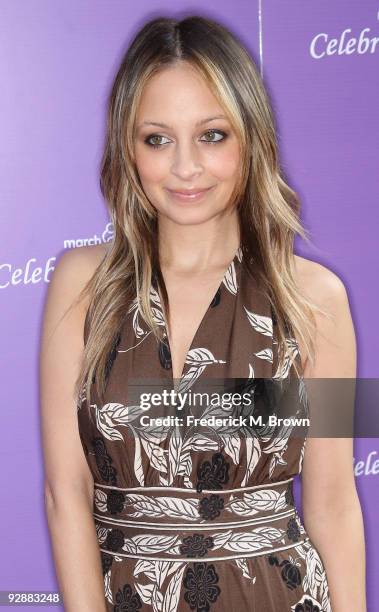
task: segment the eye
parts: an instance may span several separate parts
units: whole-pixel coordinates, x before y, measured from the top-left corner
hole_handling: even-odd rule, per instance
[[[224,131],[212,129],[211,130],[207,130],[207,132],[205,132],[205,135],[210,135],[211,137],[217,134],[221,135],[222,138],[218,140],[208,140],[204,141],[207,142],[209,144],[214,144],[218,142],[220,142],[226,139],[227,135]]]
[[[151,140],[152,139],[160,139],[164,138],[164,137],[158,134],[153,134],[149,136],[143,141],[146,143],[146,144],[154,148],[158,148],[163,145],[161,144],[167,144],[165,143],[150,142]]]

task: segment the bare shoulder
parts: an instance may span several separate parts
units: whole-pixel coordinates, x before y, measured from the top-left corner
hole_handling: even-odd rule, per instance
[[[313,261],[297,255],[294,256],[295,261],[296,281],[301,289],[313,302],[322,307],[336,308],[347,301],[347,294],[345,286],[340,277],[334,272],[325,266]]]
[[[311,302],[330,315],[325,317],[322,313],[315,311],[316,333],[314,338],[316,354],[316,365],[311,368],[307,358],[305,371],[307,376],[320,377],[333,377],[338,378],[355,376],[356,360],[356,347],[355,332],[351,314],[347,291],[344,284],[338,275],[326,267],[316,262],[295,255],[296,281],[300,289]],[[305,348],[297,338],[301,355],[305,356]]]
[[[79,294],[87,283],[92,277],[107,252],[109,245],[105,243],[98,245],[79,247],[64,251],[60,255],[57,260],[49,286],[49,294],[57,294],[68,299],[70,295],[73,301]],[[88,300],[87,299],[81,304],[82,309],[86,309]]]
[[[76,271],[72,279],[73,281],[75,276],[79,276],[78,281],[87,279],[88,275],[92,276],[92,275],[105,256],[109,248],[108,242],[97,245],[80,247],[64,251],[59,257],[54,274],[55,274],[58,269],[60,270],[64,269],[67,273]],[[85,278],[80,278],[83,274]]]
[[[80,249],[81,250],[85,249],[84,253],[87,258],[92,261],[96,267],[103,259],[108,252],[111,244],[107,242],[96,245],[87,246]]]
[[[82,349],[82,343],[85,314],[88,307],[90,296],[87,294],[83,296],[82,291],[94,273],[107,251],[107,245],[102,245],[80,247],[63,251],[57,259],[56,264],[47,289],[43,320],[42,348],[43,355],[48,354],[46,349],[52,337],[59,338],[66,347],[69,341],[73,343],[69,350],[74,351],[74,343],[78,356]]]

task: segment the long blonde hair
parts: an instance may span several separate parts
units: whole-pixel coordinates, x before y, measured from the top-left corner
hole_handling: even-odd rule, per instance
[[[301,340],[312,363],[314,359],[315,310],[325,313],[303,295],[295,281],[293,246],[296,233],[309,241],[299,221],[300,205],[298,197],[285,181],[279,167],[277,142],[273,116],[266,90],[256,66],[241,42],[223,25],[201,16],[189,16],[180,21],[170,18],[156,18],[146,23],[136,35],[121,62],[109,96],[106,140],[101,166],[100,184],[114,228],[114,238],[107,253],[77,299],[89,298],[86,325],[88,337],[83,354],[82,367],[76,383],[76,393],[84,392],[90,398],[91,383],[95,383],[97,396],[103,400],[107,379],[107,365],[120,332],[128,304],[139,303],[139,313],[158,340],[162,340],[162,329],[154,317],[149,297],[155,271],[164,308],[168,312],[167,293],[159,264],[157,225],[157,212],[144,193],[136,168],[133,145],[136,113],[145,87],[152,76],[179,61],[188,62],[204,78],[229,118],[240,144],[241,158],[240,176],[231,199],[231,204],[237,206],[241,233],[241,243],[247,265],[254,261],[253,273],[267,297],[277,320],[278,360],[279,366],[289,354],[287,340],[289,328]],[[291,361],[300,376],[302,367],[297,364],[292,352]]]

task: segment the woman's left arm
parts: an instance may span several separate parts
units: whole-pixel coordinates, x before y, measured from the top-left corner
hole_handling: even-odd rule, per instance
[[[353,471],[353,437],[329,437],[307,437],[301,474],[302,484],[302,507],[305,527],[311,541],[317,549],[323,562],[328,581],[332,612],[366,612],[365,577],[366,568],[365,555],[364,524]],[[305,364],[304,379],[318,378],[317,382],[309,380],[310,387],[319,391],[310,400],[310,416],[312,424],[312,410],[324,409],[322,395],[323,379],[356,379],[356,339],[346,291],[342,281],[333,272],[318,264],[309,261],[306,272],[302,274],[303,288],[312,300],[332,313],[333,321],[317,314],[316,354],[314,367]],[[339,388],[343,390],[351,389],[351,382],[338,380],[335,384],[334,391]],[[354,411],[354,397],[350,397],[353,405],[346,407],[348,415]],[[325,398],[327,405],[333,405],[329,398]],[[324,389],[331,388],[326,380]]]

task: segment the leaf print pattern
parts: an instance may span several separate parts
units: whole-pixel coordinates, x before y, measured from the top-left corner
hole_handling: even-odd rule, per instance
[[[273,353],[271,348],[267,348],[263,350],[255,353],[254,354],[255,356],[261,359],[263,359],[269,361],[271,364],[273,361]]]
[[[218,359],[206,348],[197,348],[189,351],[186,358],[185,363],[191,367],[188,370],[183,376],[180,383],[179,391],[183,393],[189,389],[205,370],[207,366],[214,364],[225,363],[225,361]]]
[[[280,604],[285,610],[331,612],[327,578],[322,561],[301,522],[294,503],[293,478],[301,472],[306,440],[293,439],[293,427],[271,425],[237,426],[230,424],[204,427],[169,425],[142,425],[139,417],[161,415],[155,406],[142,409],[138,401],[129,401],[126,392],[127,383],[144,376],[172,384],[172,364],[168,341],[157,343],[143,320],[137,300],[132,300],[121,332],[116,338],[108,359],[107,374],[114,384],[107,387],[104,403],[100,403],[94,390],[87,402],[83,389],[77,400],[79,431],[84,454],[95,479],[93,512],[99,546],[107,611],[150,610],[154,612],[200,612],[231,608],[231,602],[242,612],[252,596],[257,609],[265,609],[267,591],[280,598]],[[200,418],[238,416],[245,418],[275,414],[283,383],[293,379],[290,358],[299,358],[298,343],[289,335],[287,339],[288,356],[281,369],[277,365],[276,317],[270,305],[244,270],[242,253],[239,249],[215,294],[187,354],[178,391],[188,393],[209,376],[235,380],[231,390],[249,394],[253,401],[236,407],[212,402],[201,407],[197,413],[187,406],[189,413]],[[309,409],[305,381],[300,378],[295,392],[293,416],[309,416]],[[156,282],[149,292],[154,320],[165,331],[166,324]],[[110,389],[117,389],[116,397]]]
[[[182,439],[180,431],[174,429],[169,437],[169,426],[147,427],[137,424],[142,409],[137,406],[126,407],[116,403],[108,403],[99,410],[95,405],[96,421],[99,431],[110,441],[125,440],[120,428],[125,427],[133,432],[135,451],[135,474],[140,484],[144,484],[142,449],[149,462],[149,468],[158,471],[160,484],[171,485],[176,476],[185,476],[185,487],[192,487],[192,467],[191,452],[196,451],[216,450],[221,447],[237,466],[240,462],[243,439],[246,458],[246,470],[240,486],[246,486],[263,454],[270,455],[269,474],[271,478],[277,466],[286,465],[284,457],[293,426],[282,426],[275,436],[267,437],[267,431],[262,432],[267,442],[263,445],[259,436],[253,436],[249,429],[243,428],[237,433],[227,428],[212,428],[212,438],[200,435],[194,428],[188,430],[186,437]],[[199,494],[203,489],[219,489],[227,482],[229,465],[222,453],[215,453],[211,461],[198,468],[197,479],[197,489]],[[206,407],[201,416],[225,416],[225,409],[222,405]],[[160,445],[169,438],[168,450]],[[300,415],[304,407],[300,404],[295,416]],[[271,401],[269,397],[264,401]]]
[[[121,556],[125,553],[141,558],[145,557],[146,561],[154,560],[154,556],[166,554],[168,559],[175,556],[192,557],[204,556],[210,548],[217,557],[221,557],[229,551],[249,556],[259,551],[267,550],[268,553],[276,544],[289,542],[288,530],[272,526],[253,526],[241,531],[231,529],[214,532],[212,536],[205,536],[201,533],[183,537],[179,535],[155,535],[126,537],[121,528],[103,528],[97,527],[99,541],[102,545],[103,552],[116,552]]]
[[[150,497],[146,495],[140,495],[136,494],[126,496],[126,505],[130,504],[133,508],[134,512],[130,513],[131,517],[136,518],[144,516],[155,517],[164,517],[179,518],[189,520],[197,520],[199,515],[197,508],[198,501],[196,498],[183,500],[179,498],[171,497]]]
[[[127,495],[117,492],[117,506],[112,514],[127,509],[129,518],[157,518],[168,517],[193,522],[214,520],[223,513],[228,513],[237,517],[254,517],[263,512],[271,511],[273,515],[278,514],[292,505],[293,492],[289,498],[288,488],[280,492],[271,487],[251,492],[233,493],[222,496],[213,494],[199,498],[189,497],[185,499],[176,497],[158,496],[142,494],[131,494]],[[106,493],[99,489],[95,489],[95,507],[101,514],[109,511],[110,505]],[[298,533],[298,526],[291,520],[292,529],[291,533]],[[111,491],[112,499],[115,492]]]
[[[302,585],[305,592],[308,593],[317,600],[320,599],[322,608],[326,612],[331,612],[331,607],[330,603],[329,590],[326,573],[321,559],[316,549],[309,540],[298,545],[295,549],[298,554],[306,561],[306,573],[304,576]]]
[[[256,576],[251,576],[247,562],[247,560],[243,558],[238,558],[234,560],[237,566],[242,572],[242,576],[250,580],[252,580],[253,585],[254,584],[256,580]]]
[[[246,485],[252,474],[254,470],[257,465],[262,453],[260,444],[258,439],[251,437],[246,437],[246,450],[247,464],[246,471],[241,483],[242,487]]]
[[[176,612],[178,604],[182,578],[185,567],[184,566],[176,572],[171,579],[167,589],[163,603],[163,608],[162,608],[164,612]]]
[[[234,262],[234,260],[229,267],[223,280],[224,283],[229,292],[233,294],[234,296],[237,292],[237,285],[236,270]]]
[[[116,426],[122,425],[126,426],[133,422],[141,414],[141,410],[139,406],[135,406],[127,407],[118,403],[106,403],[100,410],[95,404],[94,406],[96,413],[96,422],[98,430],[102,433],[104,437],[110,440],[122,440],[123,438],[122,434],[116,429]]]
[[[252,312],[245,308],[245,311],[247,315],[248,320],[250,323],[253,329],[259,333],[272,338],[273,336],[273,329],[272,320],[270,317]]]

